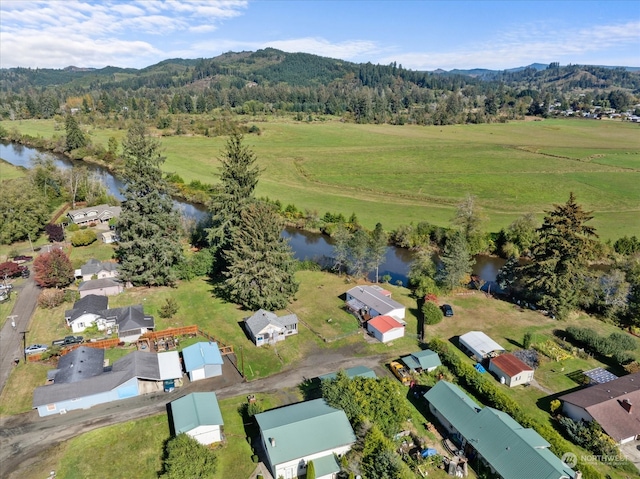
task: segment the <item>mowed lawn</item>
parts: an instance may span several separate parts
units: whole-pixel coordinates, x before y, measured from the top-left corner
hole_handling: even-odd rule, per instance
[[[246,135],[246,143],[255,152],[263,171],[256,194],[296,205],[300,209],[340,212],[348,216],[354,212],[365,226],[372,227],[379,221],[387,229],[414,222],[425,221],[444,226],[449,225],[457,203],[468,194],[476,195],[488,218],[486,229],[497,232],[523,213],[533,212],[541,218],[544,211],[566,201],[572,191],[580,203],[595,216],[593,223],[603,239],[615,239],[626,234],[640,234],[640,133],[638,125],[631,123],[570,119],[433,127],[345,124],[335,120],[307,123],[238,117],[242,121],[260,126],[261,135]],[[169,136],[161,139],[167,159],[163,169],[179,174],[185,181],[217,182],[218,164],[227,137]],[[62,134],[54,129],[54,121],[24,121],[8,124],[22,132],[46,137]],[[110,135],[123,139],[123,130],[103,130],[91,128],[92,141],[105,145]]]

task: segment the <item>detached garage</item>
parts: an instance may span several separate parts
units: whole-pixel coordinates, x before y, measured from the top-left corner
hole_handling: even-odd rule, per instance
[[[173,430],[175,434],[185,433],[195,439],[203,445],[207,445],[222,441],[223,437],[222,435],[223,421],[215,392],[195,392],[171,402],[171,415]]]
[[[189,376],[189,378],[192,382],[198,380],[222,375],[222,370],[223,360],[217,343],[213,342],[199,342],[184,348],[182,352],[185,369]]]
[[[512,354],[503,354],[490,360],[489,371],[493,372],[500,381],[510,387],[529,383],[533,380],[534,372],[533,368],[529,366]]]
[[[375,338],[384,343],[403,337],[405,332],[405,325],[390,316],[378,316],[368,321],[367,325],[367,329]]]

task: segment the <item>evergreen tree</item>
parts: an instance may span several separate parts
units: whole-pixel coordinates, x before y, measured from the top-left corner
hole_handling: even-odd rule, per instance
[[[70,151],[87,146],[88,140],[80,128],[77,121],[73,115],[70,114],[66,116],[65,124],[66,134],[66,151]]]
[[[467,195],[463,201],[459,203],[456,211],[456,215],[453,220],[453,224],[459,228],[462,233],[471,254],[476,254],[482,252],[486,247],[486,243],[485,236],[482,230],[482,226],[484,219],[481,209],[476,203],[476,197],[473,195]]]
[[[447,289],[453,289],[460,286],[471,272],[475,261],[471,256],[464,236],[462,232],[456,232],[453,236],[448,239],[444,250],[444,254],[441,259],[442,263],[442,267],[437,276],[439,283]]]
[[[594,228],[585,224],[592,219],[590,212],[585,212],[576,201],[572,192],[565,205],[556,205],[554,209],[547,212],[542,225],[537,231],[539,236],[532,246],[532,262],[518,269],[525,289],[530,297],[542,308],[551,311],[560,318],[564,317],[577,306],[584,281],[587,274],[588,261],[593,255],[596,234]]]
[[[217,459],[213,451],[185,433],[181,433],[176,436],[169,439],[165,445],[165,451],[163,465],[163,471],[158,477],[165,479],[196,479],[213,477],[216,471],[217,463]]]
[[[381,223],[377,223],[374,229],[370,234],[369,245],[369,269],[371,270],[375,269],[376,274],[375,281],[379,282],[379,273],[378,269],[380,264],[384,261],[388,244],[388,235],[383,229]]]
[[[211,227],[207,230],[209,243],[216,255],[216,261],[215,270],[222,271],[226,266],[221,253],[229,247],[229,242],[233,232],[238,226],[240,222],[240,212],[250,203],[254,201],[253,194],[259,178],[260,170],[256,164],[257,159],[252,151],[246,146],[242,144],[243,136],[237,133],[233,133],[227,142],[223,157],[221,159],[220,188],[212,198],[210,209],[212,213]]]
[[[228,266],[223,273],[226,278],[221,288],[228,299],[249,309],[279,310],[285,308],[289,300],[298,291],[298,284],[295,280],[295,261],[289,245],[281,235],[283,224],[274,211],[272,206],[262,202],[254,202],[245,207],[240,213],[240,226],[233,229],[229,248],[223,251],[223,258]]]
[[[125,198],[118,224],[118,230],[120,239],[115,254],[120,263],[120,277],[125,281],[129,281],[135,285],[172,285],[175,280],[174,268],[184,260],[180,240],[182,233],[179,214],[174,210],[160,166],[166,159],[159,153],[160,143],[149,136],[143,124],[138,123],[131,127],[122,145],[125,164],[123,176],[125,187],[123,193]]]

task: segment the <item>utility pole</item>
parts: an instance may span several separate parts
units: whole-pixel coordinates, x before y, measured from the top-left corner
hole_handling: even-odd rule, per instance
[[[26,346],[26,333],[30,332],[28,331],[21,331],[21,333],[23,336],[23,349],[24,357],[25,365],[27,361]]]

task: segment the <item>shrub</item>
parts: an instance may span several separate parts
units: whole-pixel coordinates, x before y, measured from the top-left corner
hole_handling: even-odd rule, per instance
[[[179,308],[177,301],[171,297],[166,299],[165,303],[160,309],[159,313],[160,317],[166,319],[171,318],[178,312]]]
[[[525,349],[529,349],[531,345],[532,339],[532,334],[531,332],[527,332],[524,334],[523,341],[523,348]]]
[[[80,230],[79,224],[78,226],[76,223],[72,224],[67,227],[67,231],[70,232],[75,232]]]
[[[434,303],[430,301],[426,301],[422,307],[422,311],[424,318],[425,324],[430,325],[438,324],[443,318],[443,314],[439,307]]]
[[[44,289],[40,294],[38,298],[38,305],[43,308],[47,309],[51,309],[60,305],[64,303],[64,291],[59,289]]]
[[[550,411],[553,415],[561,406],[561,402],[557,399],[555,399],[550,402]]]
[[[93,243],[97,240],[97,236],[94,230],[84,230],[76,232],[72,235],[71,240],[72,245],[77,247],[82,246],[86,246]]]

